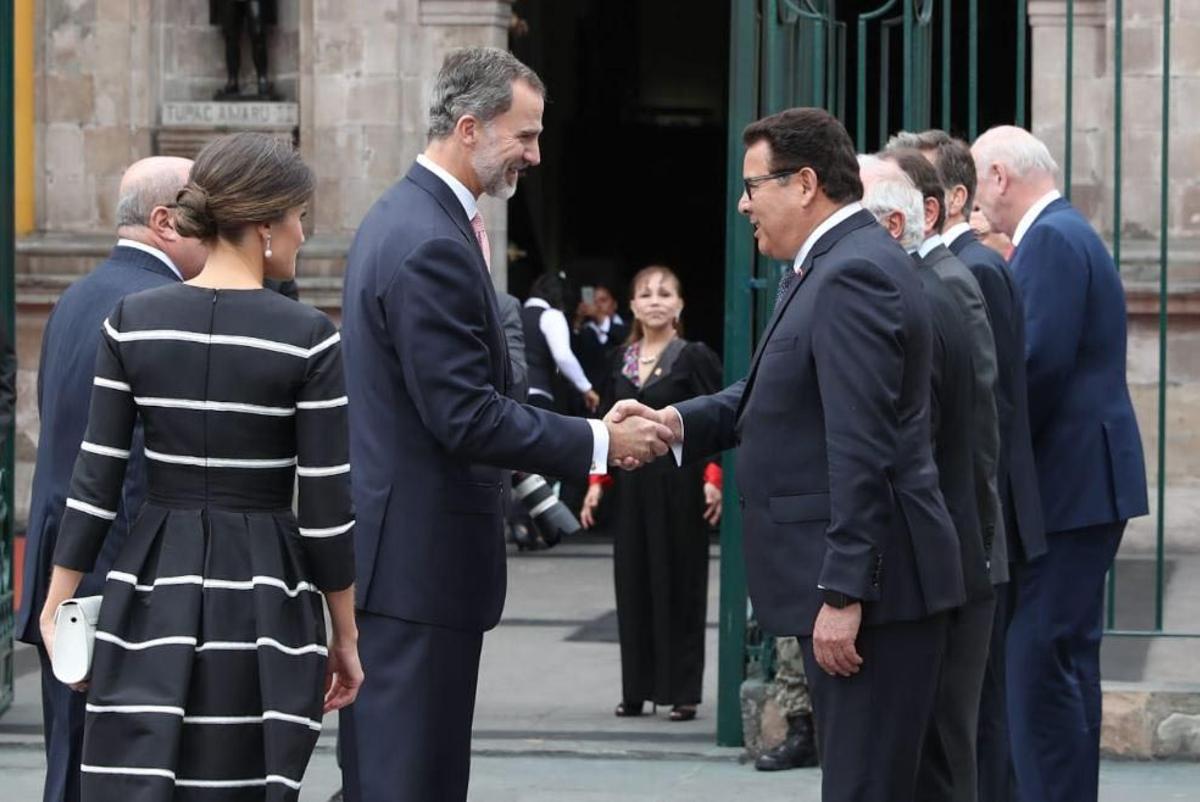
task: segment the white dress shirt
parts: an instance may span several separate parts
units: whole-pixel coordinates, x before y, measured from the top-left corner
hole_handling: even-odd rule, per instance
[[[1044,195],[1028,209],[1018,224],[1013,234],[1012,241],[1014,248],[1018,246],[1028,230],[1048,205],[1062,196],[1055,188]]]
[[[955,241],[970,230],[970,225],[966,222],[960,222],[949,229],[943,232],[942,237],[943,242],[948,248],[952,246]]]
[[[570,329],[564,313],[560,310],[552,308],[548,302],[541,298],[529,298],[523,305],[527,308],[540,308],[545,310],[539,318],[539,329],[546,339],[558,370],[582,393],[587,393],[592,387],[570,346]],[[538,393],[550,395],[540,388],[530,388],[530,393]]]
[[[839,224],[864,208],[860,202],[853,202],[837,210],[816,227],[805,240],[795,258],[793,264],[793,268],[798,275],[802,265],[808,254],[823,235],[827,233]]]
[[[453,192],[461,204],[469,220],[473,220],[478,211],[477,199],[465,185],[446,170],[422,154],[418,154],[416,162],[427,169],[444,182]],[[593,434],[593,446],[592,463],[588,472],[595,474],[606,474],[610,441],[608,429],[601,420],[587,419]],[[562,321],[566,327],[565,316]],[[568,352],[569,350],[569,333],[568,335]],[[576,359],[575,366],[579,367]]]
[[[164,252],[152,246],[127,238],[119,238],[117,242],[117,247],[127,247],[136,249],[151,255],[155,257],[165,264],[182,282],[183,279],[182,274],[171,258]]]
[[[938,246],[943,244],[942,236],[935,234],[925,239],[917,251],[920,257],[924,258],[934,249]]]
[[[459,201],[463,208],[468,220],[473,220],[478,211],[477,199],[465,185],[449,172],[423,154],[419,154],[416,159],[417,163],[429,170],[449,186]]]

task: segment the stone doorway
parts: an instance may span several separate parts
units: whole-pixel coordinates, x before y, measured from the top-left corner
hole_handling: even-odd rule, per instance
[[[685,320],[688,339],[702,340],[720,352],[723,338],[725,182],[729,0],[647,3],[631,0],[523,0],[513,7],[528,27],[528,33],[513,32],[510,42],[515,54],[539,72],[548,88],[542,163],[509,206],[510,245],[509,289],[521,297],[537,274],[549,269],[565,269],[577,286],[606,282],[625,302],[630,278],[638,269],[652,263],[668,264],[681,275],[687,304]]]

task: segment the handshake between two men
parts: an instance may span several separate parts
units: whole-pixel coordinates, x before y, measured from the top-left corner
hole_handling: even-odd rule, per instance
[[[616,403],[603,420],[610,436],[609,453],[609,464],[628,470],[636,469],[666,454],[672,446],[681,442],[683,437],[682,419],[671,406],[658,411],[636,401],[627,399]]]

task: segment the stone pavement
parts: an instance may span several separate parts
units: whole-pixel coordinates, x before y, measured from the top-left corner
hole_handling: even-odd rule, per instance
[[[619,699],[619,670],[613,602],[611,550],[604,541],[582,539],[550,551],[511,557],[509,598],[502,624],[485,638],[475,732],[471,802],[607,802],[611,800],[729,800],[744,795],[762,802],[819,800],[819,773],[815,770],[762,774],[739,762],[740,750],[714,747],[716,628],[710,622],[703,706],[696,721],[672,724],[663,714],[636,719],[618,719],[610,712]],[[18,652],[16,703],[0,720],[0,802],[37,802],[41,782],[40,709],[36,663],[29,648]],[[1106,763],[1102,772],[1103,802],[1155,802],[1198,798],[1200,763]],[[302,802],[326,802],[340,785],[334,754],[337,717],[330,717],[305,781]],[[716,554],[714,549],[708,620],[715,622],[717,610]],[[1155,655],[1137,654],[1138,672],[1151,668]]]

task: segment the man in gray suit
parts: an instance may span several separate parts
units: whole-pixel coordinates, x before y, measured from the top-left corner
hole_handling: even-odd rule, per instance
[[[894,162],[912,179],[925,202],[924,241],[918,252],[919,261],[940,278],[959,308],[969,343],[974,383],[968,432],[973,450],[974,500],[982,537],[982,549],[977,555],[978,565],[963,561],[968,601],[951,614],[946,653],[932,720],[921,762],[917,798],[931,802],[973,802],[977,793],[977,749],[978,715],[994,618],[995,599],[992,583],[1007,580],[1007,547],[997,486],[997,462],[999,450],[998,421],[995,394],[997,367],[994,337],[980,285],[966,266],[945,247],[940,236],[945,217],[945,192],[935,167],[919,151],[898,148],[883,155]]]

